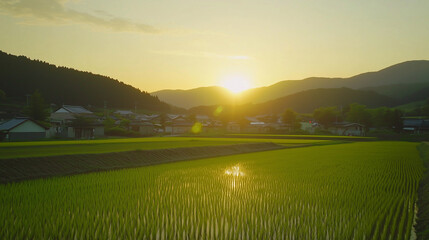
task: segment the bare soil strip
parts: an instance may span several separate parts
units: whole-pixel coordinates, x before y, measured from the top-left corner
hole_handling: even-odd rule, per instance
[[[124,152],[93,154],[83,154],[56,156],[35,157],[8,159],[0,159],[0,183],[4,184],[33,179],[71,175],[94,172],[136,167],[180,161],[222,156],[287,148],[292,148],[272,143],[252,143],[250,144],[240,144],[220,146],[213,146],[165,149],[149,150],[143,150]],[[296,147],[304,147],[309,145],[301,145]]]

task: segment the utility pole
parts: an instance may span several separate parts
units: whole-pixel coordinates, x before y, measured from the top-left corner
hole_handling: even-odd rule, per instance
[[[26,94],[27,106],[29,106],[29,97],[32,95],[30,94]]]
[[[107,101],[104,101],[104,113],[106,119],[108,117],[107,110]]]

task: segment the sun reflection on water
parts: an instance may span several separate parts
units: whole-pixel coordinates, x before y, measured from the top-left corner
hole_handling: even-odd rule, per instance
[[[244,172],[242,172],[239,166],[234,166],[229,169],[227,169],[225,170],[225,174],[229,176],[232,176],[231,181],[231,188],[235,190],[238,184],[238,183],[235,182],[238,181],[238,177],[242,177],[244,176]]]
[[[227,169],[225,172],[226,175],[230,175],[235,177],[244,176],[244,174],[241,170],[240,172],[240,168],[239,166],[235,166],[230,169]]]

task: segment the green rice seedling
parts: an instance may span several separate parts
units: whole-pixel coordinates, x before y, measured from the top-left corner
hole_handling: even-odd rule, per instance
[[[367,142],[280,150],[205,159],[167,164],[124,170],[28,181],[0,186],[0,239],[142,239],[409,239],[413,221],[417,187],[422,174],[423,167],[414,143],[394,142]]]

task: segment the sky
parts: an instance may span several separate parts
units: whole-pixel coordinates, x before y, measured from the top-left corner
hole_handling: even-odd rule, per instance
[[[205,86],[220,85],[229,79],[246,79],[251,87],[267,86],[283,80],[297,80],[309,77],[348,77],[365,72],[378,70],[403,61],[429,59],[429,0],[362,0],[358,1],[328,0],[166,0],[0,0],[0,50],[12,54],[21,55],[59,65],[108,76],[149,92],[165,89],[187,89]]]

